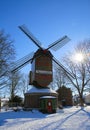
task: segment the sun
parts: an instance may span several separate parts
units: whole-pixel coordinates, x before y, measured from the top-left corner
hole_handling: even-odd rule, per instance
[[[75,56],[75,60],[78,62],[82,62],[84,58],[83,54],[81,53],[77,53]]]
[[[84,57],[83,53],[76,53],[74,54],[72,60],[73,58],[73,62],[78,63],[82,63],[84,61]]]

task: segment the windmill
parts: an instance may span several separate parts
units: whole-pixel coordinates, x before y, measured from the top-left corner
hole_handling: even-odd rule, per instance
[[[63,71],[69,76],[73,77],[71,73],[55,58],[49,50],[51,49],[55,51],[57,51],[59,49],[68,42],[71,40],[66,36],[64,36],[51,44],[45,49],[41,47],[41,42],[34,36],[33,35],[26,27],[25,25],[21,25],[23,26],[19,26],[20,30],[22,31],[27,35],[29,39],[33,41],[33,42],[38,48],[38,49],[35,53],[33,52],[29,54],[17,61],[15,65],[12,66],[12,71],[18,71],[16,70],[20,69],[26,65],[31,62],[32,66],[32,71],[30,75],[33,77],[31,77],[30,81],[30,85],[31,83],[32,85],[33,81],[36,81],[35,77],[36,75],[36,73],[46,74],[50,75],[48,74],[53,74],[52,71],[52,61],[53,61],[60,66]],[[39,64],[39,58],[41,61]],[[37,62],[34,61],[37,59]],[[40,58],[41,56],[43,58]],[[46,86],[49,84],[45,85]],[[46,64],[47,62],[47,66]],[[33,76],[31,75],[35,75]]]
[[[38,49],[35,53],[31,53],[19,60],[18,60],[16,64],[12,66],[12,71],[16,71],[21,68],[25,66],[27,64],[31,62],[31,69],[29,77],[29,85],[31,85],[38,89],[37,91],[40,90],[39,92],[29,92],[25,94],[25,106],[28,108],[38,108],[36,107],[40,108],[40,100],[41,102],[41,107],[45,99],[47,103],[48,102],[48,111],[50,111],[50,113],[53,109],[52,110],[53,105],[51,104],[54,104],[54,108],[57,104],[55,105],[57,94],[58,93],[49,92],[51,93],[45,92],[48,89],[48,87],[47,86],[52,82],[53,78],[53,71],[52,62],[54,62],[60,66],[62,70],[66,73],[67,76],[72,76],[70,72],[54,57],[50,51],[50,49],[54,49],[52,50],[56,51],[68,42],[71,40],[66,35],[61,38],[57,40],[51,44],[45,49],[41,47],[41,42],[29,31],[25,25],[21,25],[23,26],[19,26],[19,29],[35,44],[38,48]],[[45,91],[43,91],[44,93],[40,93],[41,89]],[[43,109],[47,108],[45,105]],[[42,97],[44,96],[48,97],[46,98]],[[50,96],[54,96],[52,97],[50,99]],[[33,104],[32,102],[33,100]]]

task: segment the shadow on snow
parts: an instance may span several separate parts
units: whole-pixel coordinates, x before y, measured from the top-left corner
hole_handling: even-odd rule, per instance
[[[55,129],[52,129],[52,130],[56,129],[59,130],[64,130],[62,128],[60,129],[61,126],[69,119],[73,116],[77,114],[81,111],[85,112],[83,113],[85,114],[89,117],[88,118],[90,118],[90,112],[86,111],[84,108],[80,108],[80,109],[76,111],[68,116],[61,120],[56,121],[58,122],[55,121],[48,124],[47,126],[41,128],[44,129],[42,128],[47,129],[48,129],[48,127],[52,125],[56,127],[53,128]],[[90,126],[86,126],[89,127],[90,129]],[[69,109],[69,108],[68,107],[68,109]],[[88,120],[89,119],[87,119],[87,120]],[[59,125],[57,125],[57,124],[58,124]],[[56,126],[55,126],[55,125],[56,125]]]
[[[20,111],[16,112],[12,111],[9,111],[5,112],[1,112],[0,115],[0,126],[2,126],[8,122],[8,119],[14,119],[23,118],[24,120],[24,121],[21,122],[24,123],[29,121],[32,121],[37,120],[41,118],[45,118],[47,115],[48,114],[44,114],[37,111],[33,112],[29,111]],[[25,118],[26,119],[30,119],[28,121],[26,120],[25,122]]]
[[[31,112],[22,111],[18,112],[11,111],[7,111],[9,112],[1,112],[0,115],[1,119],[0,117],[0,126],[2,126],[8,122],[8,119],[16,119],[21,118],[25,119],[20,122],[22,123],[29,122],[30,120],[30,122],[41,119],[46,118],[48,118],[48,114],[44,114],[37,111],[33,112],[29,111]],[[77,114],[81,111],[85,113],[82,114],[86,114],[90,120],[90,112],[86,111],[84,108],[80,108],[82,109],[77,110],[68,116],[67,117],[63,117],[61,120],[55,121],[54,119],[54,121],[50,123],[48,122],[49,123],[41,128],[42,130],[43,128],[46,129],[50,126],[52,125],[56,127],[53,129],[60,129],[60,125],[61,126],[69,119],[73,116]],[[55,115],[53,114],[49,116],[51,116],[51,118]]]

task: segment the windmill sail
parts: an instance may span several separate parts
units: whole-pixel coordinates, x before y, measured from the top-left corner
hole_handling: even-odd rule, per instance
[[[70,71],[65,67],[64,67],[54,56],[52,60],[58,65],[59,65],[62,70],[69,76],[73,78],[74,78],[74,77]]]
[[[41,49],[42,49],[41,44],[41,42],[29,31],[25,25],[21,25],[23,26],[19,26],[19,27],[21,30],[22,31],[30,38],[28,39],[31,39],[36,45],[37,46]]]
[[[66,36],[64,36],[61,38],[57,40],[48,46],[48,48],[43,51],[45,52],[50,49],[54,49],[52,50],[56,51],[63,46],[68,42],[70,41],[70,38],[69,37],[65,35]],[[19,27],[21,30],[22,31],[36,44],[37,47],[38,45],[39,49],[43,50],[43,48],[41,46],[41,42],[35,37],[33,35],[27,28],[25,25],[21,25],[23,26],[19,26]],[[26,59],[24,58],[22,58],[19,62],[18,60],[17,65],[15,65],[14,69],[15,67],[15,69],[23,67],[25,65],[31,60],[29,56],[29,60],[28,57],[28,55]],[[74,78],[71,73],[71,72],[68,71],[57,59],[53,57],[52,60],[61,67],[64,72],[68,75]]]
[[[70,40],[71,39],[66,36],[65,36],[61,38],[49,45],[47,49],[51,49],[50,48],[55,51],[56,51],[66,44],[66,43],[70,41]]]
[[[15,62],[16,63],[10,66],[12,67],[10,67],[12,72],[15,71],[19,70],[20,69],[30,62],[32,60],[34,52],[33,54],[33,52],[27,55]]]

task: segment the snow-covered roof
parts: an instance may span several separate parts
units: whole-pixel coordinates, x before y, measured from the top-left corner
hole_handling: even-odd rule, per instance
[[[9,101],[9,99],[7,98],[1,98],[1,101],[5,102],[3,101]]]
[[[44,96],[40,97],[41,99],[44,98],[57,98],[54,96]]]
[[[44,88],[40,89],[33,86],[32,87],[29,91],[26,92],[29,93],[58,93],[50,88]]]

